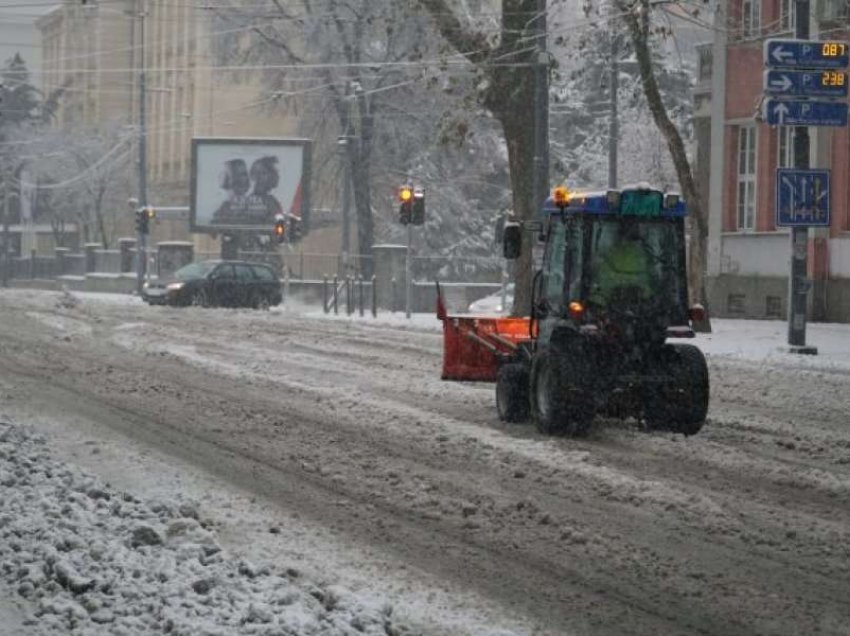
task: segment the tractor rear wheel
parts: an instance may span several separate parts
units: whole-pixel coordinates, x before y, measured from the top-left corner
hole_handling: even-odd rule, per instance
[[[684,344],[668,345],[660,371],[671,377],[670,383],[653,391],[648,391],[644,411],[645,418],[650,428],[668,430],[694,436],[701,429],[706,419],[709,399],[709,375],[705,358],[701,350],[694,345]]]
[[[507,363],[500,366],[497,374],[496,389],[496,401],[498,414],[501,421],[512,423],[517,423],[527,421],[529,414],[529,374],[527,366],[522,363]]]
[[[563,355],[555,355],[545,350],[537,353],[532,364],[530,388],[531,392],[531,414],[537,428],[541,433],[550,434],[562,433],[571,436],[579,436],[587,433],[595,413],[593,399],[584,380],[577,359]]]

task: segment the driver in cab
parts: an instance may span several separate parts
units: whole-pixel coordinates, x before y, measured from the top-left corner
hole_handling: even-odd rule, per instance
[[[638,223],[619,223],[608,228],[614,239],[608,249],[602,248],[597,252],[591,287],[591,301],[600,306],[607,307],[610,303],[619,301],[614,296],[625,295],[622,299],[628,303],[650,300],[654,292],[653,280],[648,256],[639,231]]]

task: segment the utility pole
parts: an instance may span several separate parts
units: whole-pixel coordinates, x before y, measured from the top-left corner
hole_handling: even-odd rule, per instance
[[[616,190],[618,179],[618,145],[619,139],[618,104],[619,74],[619,65],[618,61],[619,53],[619,34],[614,16],[615,7],[611,6],[612,15],[609,16],[610,60],[610,102],[608,152],[608,187]]]
[[[789,305],[788,342],[792,350],[802,353],[818,353],[815,347],[806,347],[806,319],[808,291],[808,265],[807,261],[808,249],[808,227],[793,226],[791,230],[791,268],[789,284]],[[808,126],[796,126],[794,133],[794,168],[807,170],[810,166],[810,143]],[[795,38],[799,40],[810,40],[810,0],[795,0],[796,18]]]
[[[547,0],[538,0],[537,12],[533,18],[535,37],[537,44],[534,63],[534,147],[533,167],[532,210],[539,210],[547,195],[549,188],[549,152],[548,131],[549,123],[548,119],[549,103],[548,71],[549,59],[547,48]]]
[[[344,134],[338,138],[338,142],[339,154],[341,162],[343,184],[341,198],[342,220],[342,227],[341,246],[343,270],[346,274],[348,270],[348,263],[350,252],[350,216],[351,186],[350,163],[352,138],[350,134],[350,125],[346,121],[346,129]]]
[[[146,80],[145,39],[145,11],[144,0],[139,0],[139,9],[137,16],[140,22],[140,40],[139,49],[140,53],[139,92],[139,176],[139,204],[142,209],[146,208],[148,204],[147,179],[147,140],[146,117]],[[137,235],[137,293],[141,295],[147,268],[147,235],[139,231]]]
[[[8,287],[9,283],[10,249],[9,242],[10,218],[10,201],[11,197],[10,178],[10,174],[4,165],[2,174],[3,180],[3,226],[2,249],[2,287]]]

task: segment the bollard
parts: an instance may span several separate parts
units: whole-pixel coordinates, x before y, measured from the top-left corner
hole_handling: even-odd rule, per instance
[[[333,304],[334,314],[338,316],[338,276],[335,275],[333,278]]]
[[[283,300],[284,307],[288,303],[289,299],[290,289],[290,276],[289,269],[287,266],[285,269],[284,287]]]
[[[373,275],[371,279],[372,291],[372,314],[375,319],[377,316],[377,293],[376,276]]]
[[[344,280],[345,282],[345,301],[346,315],[350,315],[351,311],[350,310],[350,280],[347,275]]]
[[[322,297],[324,313],[329,313],[330,309],[328,302],[328,291],[327,287],[328,283],[328,279],[327,275],[323,275],[322,290]]]
[[[362,318],[364,315],[364,285],[362,276],[358,276],[358,285],[359,307],[359,314]]]
[[[395,313],[396,309],[396,292],[397,282],[394,276],[391,280],[391,298],[390,303],[391,313]]]

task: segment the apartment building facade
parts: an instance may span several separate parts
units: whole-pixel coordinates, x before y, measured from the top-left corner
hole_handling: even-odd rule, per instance
[[[765,39],[775,37],[793,38],[796,15],[793,0],[724,0],[719,8],[711,54],[705,51],[696,94],[704,108],[706,97],[710,105],[709,250],[708,274],[710,302],[714,315],[765,318],[785,318],[788,306],[788,278],[791,252],[790,231],[776,226],[776,168],[793,167],[793,127],[769,126],[761,118],[763,47]],[[831,169],[831,224],[829,228],[809,229],[808,264],[812,288],[809,307],[810,319],[849,322],[850,316],[850,138],[847,128],[811,128],[811,167]],[[812,39],[848,39],[847,6],[845,0],[812,0]]]
[[[137,157],[141,127],[140,90],[142,73],[145,85],[145,128],[147,147],[148,202],[155,206],[176,207],[189,205],[191,177],[191,141],[193,137],[282,137],[295,135],[297,120],[269,109],[269,92],[258,72],[220,71],[224,57],[218,47],[224,36],[237,36],[250,30],[250,25],[221,25],[209,8],[200,3],[159,0],[128,0],[98,4],[67,0],[36,23],[42,37],[45,91],[65,88],[56,121],[61,128],[98,126],[117,121],[124,123],[135,139]],[[199,252],[217,252],[217,238],[202,235],[190,236],[186,221],[159,221],[154,225],[152,240],[194,240]]]

